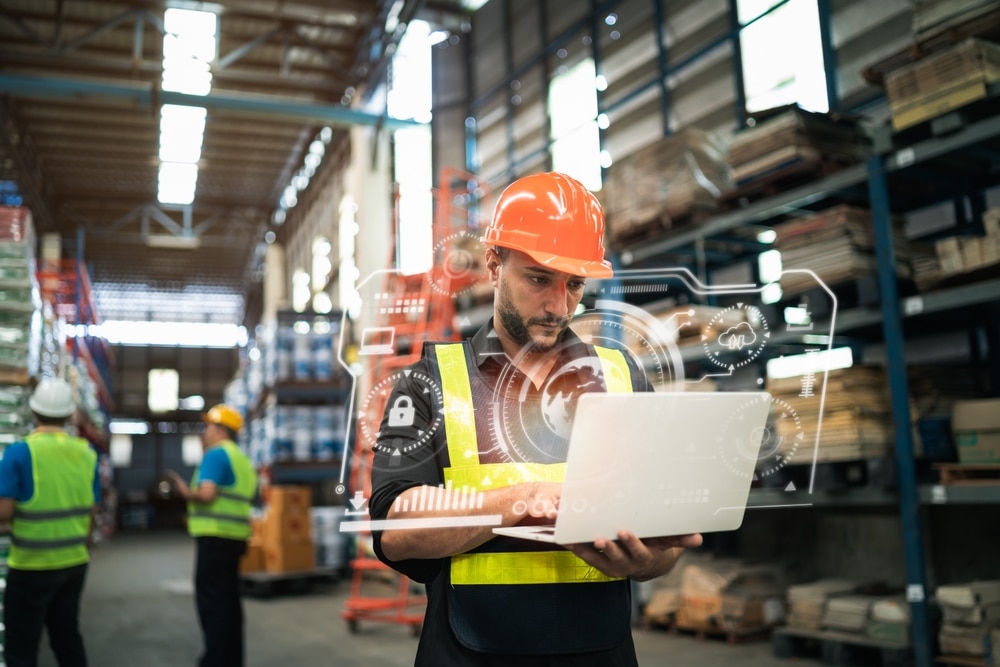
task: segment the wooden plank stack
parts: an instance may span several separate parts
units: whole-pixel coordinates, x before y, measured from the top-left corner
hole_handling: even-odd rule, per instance
[[[886,89],[892,115],[892,125],[897,130],[901,130],[967,105],[988,95],[990,85],[1000,80],[1000,45],[984,40],[971,37],[958,44],[934,53],[922,59],[889,72],[885,76]]]
[[[958,584],[939,586],[935,592],[943,613],[943,622],[939,635],[939,639],[942,653],[951,655],[984,656],[992,635],[1000,626],[1000,580],[976,581]]]
[[[791,586],[787,588],[788,611],[787,624],[792,627],[808,630],[818,630],[822,627],[828,603],[833,597],[852,594],[860,588],[859,582],[845,579],[829,578]]]
[[[817,461],[836,461],[872,458],[886,455],[891,449],[893,441],[893,429],[888,384],[884,369],[877,367],[854,366],[850,368],[830,371],[828,375],[822,421],[818,420],[821,397],[820,376],[810,396],[803,396],[802,377],[768,378],[767,388],[774,398],[783,400],[798,414],[804,433],[803,442],[810,443],[815,441],[817,422],[821,427]],[[776,421],[777,436],[784,438],[797,438],[799,425],[793,419]]]
[[[864,140],[856,120],[847,116],[809,112],[795,105],[766,111],[757,115],[758,120],[754,125],[738,133],[730,143],[728,157],[734,183],[741,186],[789,167],[856,162],[864,155]]]
[[[913,9],[911,22],[912,32],[917,42],[924,40],[931,36],[953,29],[958,26],[969,21],[981,18],[991,10],[996,8],[994,0],[913,0]]]
[[[870,210],[847,205],[840,205],[798,219],[787,221],[775,226],[776,237],[775,248],[781,252],[783,269],[809,269],[828,285],[832,285],[877,272],[875,241]],[[809,274],[790,272],[781,277],[781,286],[784,294],[794,295],[815,287],[815,281]],[[895,228],[896,272],[902,277],[911,277],[911,270],[908,258],[908,244],[899,225]]]
[[[1000,207],[992,207],[983,213],[982,218],[985,231],[985,236],[953,236],[935,242],[935,249],[940,269],[940,276],[944,278],[995,265],[1000,263]]]
[[[675,227],[680,222],[695,222],[718,209],[720,195],[730,188],[729,168],[725,158],[725,144],[712,134],[693,128],[687,128],[640,149],[634,153],[616,161],[607,171],[604,186],[598,194],[604,208],[611,247],[620,246]]]

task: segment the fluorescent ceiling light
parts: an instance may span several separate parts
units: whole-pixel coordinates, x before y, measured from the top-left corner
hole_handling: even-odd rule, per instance
[[[148,234],[145,238],[146,246],[157,248],[180,249],[196,249],[200,247],[201,241],[199,237],[193,236],[178,236],[171,234]]]
[[[116,419],[109,422],[109,431],[113,434],[121,434],[136,435],[149,433],[149,425],[146,421],[132,420],[126,420]]]
[[[159,203],[182,205],[188,205],[193,202],[197,184],[198,168],[196,164],[168,162],[162,162],[159,169],[158,197]]]

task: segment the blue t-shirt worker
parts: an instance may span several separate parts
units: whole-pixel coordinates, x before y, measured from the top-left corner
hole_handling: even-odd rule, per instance
[[[43,627],[47,630],[51,648],[60,667],[86,666],[85,648],[78,622],[80,601],[84,587],[94,526],[94,515],[100,492],[96,453],[86,440],[68,434],[64,426],[75,411],[72,387],[62,378],[45,378],[39,384],[28,401],[37,427],[22,441],[8,446],[0,463],[0,521],[12,520],[7,582],[3,608],[5,629],[4,658],[8,667],[35,666]]]

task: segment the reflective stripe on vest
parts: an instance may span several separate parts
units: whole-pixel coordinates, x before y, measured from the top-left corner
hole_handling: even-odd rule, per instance
[[[446,485],[456,489],[466,485],[477,492],[533,481],[563,481],[565,473],[565,464],[518,463],[480,464],[469,369],[463,344],[442,344],[435,346],[444,404],[446,440],[450,466],[443,470]],[[620,579],[607,576],[589,565],[570,552],[562,549],[558,551],[538,551],[505,553],[477,552],[456,555],[451,558],[451,584],[456,585],[499,584],[538,584],[604,582]],[[607,391],[625,393],[632,391],[630,369],[621,351],[593,346],[600,361]]]
[[[34,570],[60,569],[88,563],[89,557],[86,545],[90,529],[92,507],[95,501],[93,487],[97,456],[85,439],[71,436],[63,432],[35,432],[24,439],[29,449],[32,469],[33,495],[29,500],[15,504],[12,527],[11,546],[8,563],[13,569]]]
[[[247,539],[251,533],[251,504],[257,485],[256,474],[248,457],[232,441],[226,441],[218,445],[226,452],[234,477],[234,484],[227,486],[219,487],[214,500],[210,503],[188,502],[188,532],[195,537],[208,536],[235,539]],[[190,486],[195,490],[198,486],[198,471],[196,470]]]

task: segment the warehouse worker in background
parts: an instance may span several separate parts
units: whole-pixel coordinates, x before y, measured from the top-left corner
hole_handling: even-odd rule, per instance
[[[244,626],[240,587],[239,563],[251,534],[251,504],[257,490],[257,476],[252,463],[235,442],[243,423],[241,414],[230,406],[222,404],[213,407],[204,415],[205,429],[202,436],[204,458],[194,473],[190,486],[173,470],[167,472],[181,496],[188,501],[188,531],[196,540],[195,586],[196,602],[205,648],[199,664],[203,667],[242,667],[244,663]]]
[[[81,596],[84,587],[94,526],[96,504],[100,498],[100,482],[97,470],[97,455],[86,440],[69,435],[65,430],[66,422],[75,412],[72,387],[62,378],[45,378],[37,385],[28,402],[37,427],[23,441],[8,446],[0,463],[0,521],[12,520],[6,591],[3,598],[5,637],[4,655],[7,667],[32,667],[36,665],[43,626],[47,629],[51,648],[60,667],[80,667],[88,664],[78,621]]]
[[[424,518],[499,514],[505,526],[554,518],[558,511],[567,442],[559,426],[583,391],[651,391],[647,378],[622,352],[585,344],[569,327],[589,278],[610,278],[613,269],[603,256],[604,217],[596,197],[577,181],[557,172],[524,176],[504,189],[484,238],[486,268],[494,288],[494,315],[469,342],[425,345],[424,355],[394,387],[375,444],[370,512],[373,519]],[[630,578],[645,580],[664,574],[673,566],[683,548],[701,545],[701,535],[643,539],[627,531],[567,548],[494,535],[488,525],[418,529],[390,528],[374,534],[375,552],[385,563],[427,586],[428,602],[415,662],[417,666],[462,665],[637,665],[631,636]],[[438,497],[467,486],[482,494],[482,503]],[[424,376],[441,389],[441,405],[435,405]],[[443,423],[428,442],[439,414]],[[546,412],[556,401],[563,401],[558,412]],[[608,442],[608,456],[614,456],[615,442]]]

